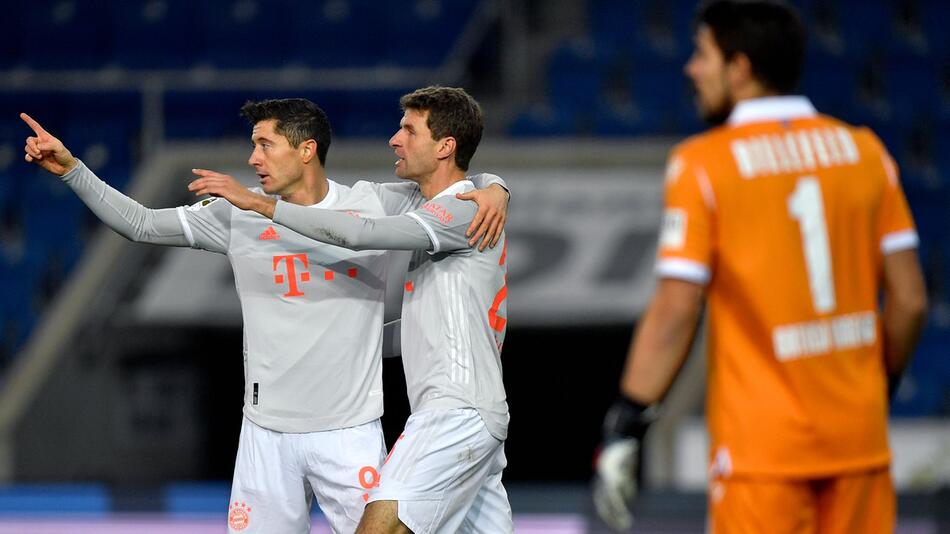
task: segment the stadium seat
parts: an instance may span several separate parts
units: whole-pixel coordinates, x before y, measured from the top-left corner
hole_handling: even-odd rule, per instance
[[[858,96],[857,83],[857,70],[855,64],[842,56],[833,54],[817,43],[809,46],[805,60],[801,84],[802,92],[811,99],[819,111],[839,116],[846,116],[851,114],[854,101]]]
[[[26,39],[25,35],[28,31],[24,18],[26,10],[18,9],[8,9],[5,14],[6,25],[3,32],[0,32],[0,69],[5,69],[14,68],[22,65],[25,60],[23,49],[26,43]]]
[[[203,57],[206,35],[199,23],[199,12],[196,3],[186,0],[131,0],[115,3],[110,9],[115,58],[116,63],[124,67],[138,69],[177,68],[187,68]]]
[[[327,0],[306,4],[286,22],[290,27],[290,47],[294,54],[295,61],[314,68],[353,68],[374,66],[382,62],[380,58],[382,50],[389,45],[382,36],[388,35],[388,23],[382,15],[380,4],[372,0]],[[410,28],[399,28],[404,31],[411,33]]]
[[[236,68],[279,67],[290,61],[293,55],[288,42],[289,26],[294,17],[298,15],[298,6],[289,0],[207,0],[200,3],[201,31],[205,42],[203,59],[215,67]]]
[[[947,30],[947,22],[950,18],[950,4],[945,0],[921,0],[921,20],[931,57],[938,58],[947,58],[950,53],[950,34]]]
[[[564,109],[540,104],[522,112],[513,120],[508,129],[509,134],[516,137],[556,137],[577,135],[578,130],[572,110]]]
[[[407,2],[383,3],[380,8],[384,23],[385,46],[380,47],[385,51],[385,61],[390,64],[407,67],[436,67],[442,64],[458,39],[461,37],[474,12],[478,2],[474,0],[411,0]]]
[[[208,92],[187,92],[171,91],[164,94],[165,134],[168,139],[219,139],[223,137],[245,137],[249,132],[246,121],[239,116],[239,110],[248,98],[247,92],[222,92],[218,91]]]
[[[389,139],[398,128],[402,113],[399,104],[400,97],[415,88],[407,87],[400,90],[375,90],[353,91],[337,94],[330,102],[332,108],[325,108],[335,133],[340,137],[367,137]]]
[[[604,97],[606,66],[595,44],[589,41],[576,41],[559,47],[552,53],[547,69],[547,80],[548,100],[552,106],[574,117],[580,127],[592,124],[595,107]]]
[[[76,0],[35,0],[29,4],[29,9],[24,9],[20,51],[24,64],[37,69],[63,69],[94,68],[104,66],[104,58],[112,58],[112,41],[108,3]]]

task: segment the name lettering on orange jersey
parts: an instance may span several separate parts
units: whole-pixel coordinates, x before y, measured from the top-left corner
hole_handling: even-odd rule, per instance
[[[773,347],[775,355],[780,361],[787,361],[803,357],[818,356],[833,352],[871,346],[876,342],[877,318],[874,310],[842,315],[819,320],[779,326],[773,329]]]
[[[760,135],[732,140],[731,149],[736,164],[742,177],[746,179],[752,179],[765,175],[813,171],[819,168],[856,164],[859,160],[859,153],[853,137],[845,127],[826,127],[792,131],[782,134]]]

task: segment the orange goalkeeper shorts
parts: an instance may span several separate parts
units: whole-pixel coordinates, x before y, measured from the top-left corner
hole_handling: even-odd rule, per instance
[[[712,480],[709,490],[709,533],[714,534],[756,534],[763,533],[786,534],[890,534],[894,532],[896,517],[896,498],[888,466],[874,470],[851,473],[829,478],[810,479],[724,478]]]

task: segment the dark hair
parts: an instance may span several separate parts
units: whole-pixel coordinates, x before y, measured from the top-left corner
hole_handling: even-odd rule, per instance
[[[331,130],[329,121],[324,111],[310,100],[299,98],[265,100],[257,102],[248,101],[241,107],[240,114],[248,120],[253,125],[266,120],[276,120],[275,132],[286,137],[291,146],[298,147],[305,141],[312,139],[317,142],[317,156],[321,165],[325,165],[326,157],[331,141]]]
[[[738,53],[744,53],[749,59],[753,75],[766,87],[781,94],[792,93],[797,87],[801,76],[805,47],[805,31],[797,11],[784,3],[774,0],[714,0],[703,3],[698,9],[695,21],[697,26],[708,26],[725,59],[730,60]]]
[[[427,125],[434,140],[453,137],[456,141],[455,163],[461,170],[466,171],[480,141],[483,130],[482,111],[477,101],[461,88],[431,86],[416,90],[401,97],[400,105],[403,110],[410,109],[421,111],[428,111]]]

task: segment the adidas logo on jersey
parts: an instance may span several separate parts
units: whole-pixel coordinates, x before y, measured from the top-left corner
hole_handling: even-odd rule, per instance
[[[273,226],[269,226],[264,232],[259,235],[258,240],[278,240],[281,238],[276,231]]]

